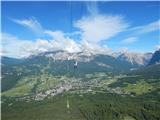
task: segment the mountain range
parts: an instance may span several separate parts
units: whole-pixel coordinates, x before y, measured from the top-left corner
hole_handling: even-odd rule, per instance
[[[31,69],[31,71],[37,68],[38,64],[44,67],[48,66],[51,70],[53,72],[56,74],[63,73],[61,74],[70,73],[74,71],[73,66],[75,61],[76,62],[77,60],[78,66],[77,71],[79,74],[84,73],[84,74],[88,73],[97,72],[104,72],[121,73],[136,69],[143,67],[147,65],[151,65],[157,63],[159,63],[160,55],[160,50],[157,50],[154,54],[152,53],[139,54],[141,53],[124,52],[114,53],[110,55],[99,54],[95,54],[88,52],[70,53],[63,51],[56,51],[44,52],[37,55],[32,55],[26,58],[19,59],[6,57],[2,57],[1,61],[3,62],[1,64],[2,68],[2,72],[8,68],[10,68],[13,66],[22,66],[29,67],[26,69]]]
[[[77,61],[78,65],[78,67],[77,71],[79,74],[83,74],[95,72],[107,72],[120,73],[125,72],[132,69],[136,69],[140,67],[142,67],[148,64],[152,56],[152,53],[143,54],[133,53],[125,52],[127,53],[118,53],[110,55],[98,54],[93,54],[88,52],[70,53],[63,51],[56,51],[52,52],[47,52],[41,53],[37,55],[33,55],[26,58],[20,59],[6,57],[2,57],[2,72],[8,68],[10,68],[13,66],[17,66],[21,67],[24,66],[31,70],[32,71],[37,68],[38,70],[37,66],[40,65],[44,67],[48,66],[53,73],[58,74],[63,73],[61,74],[72,73],[73,71],[73,66],[75,61]]]
[[[46,52],[35,55],[30,56],[27,58],[19,59],[6,57],[2,57],[1,61],[2,71],[2,91],[4,91],[10,89],[17,81],[25,76],[30,76],[32,75],[37,76],[43,74],[59,75],[80,76],[78,77],[84,76],[87,74],[91,74],[99,72],[105,72],[115,74],[120,74],[127,73],[133,70],[137,70],[141,68],[141,70],[146,67],[145,66],[157,64],[160,59],[160,50],[158,50],[154,52],[156,53],[147,53],[143,54],[124,52],[126,53],[118,53],[110,55],[96,54],[82,52],[76,53],[70,53],[63,51]],[[78,64],[78,68],[74,69],[74,64],[76,60]]]

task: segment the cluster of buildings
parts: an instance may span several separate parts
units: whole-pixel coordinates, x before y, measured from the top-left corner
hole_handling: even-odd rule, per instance
[[[52,97],[61,93],[62,93],[66,91],[70,91],[68,90],[72,89],[72,85],[70,84],[63,84],[62,86],[47,90],[48,91],[37,93],[34,97],[34,99],[38,101],[41,100],[42,100],[47,97]]]

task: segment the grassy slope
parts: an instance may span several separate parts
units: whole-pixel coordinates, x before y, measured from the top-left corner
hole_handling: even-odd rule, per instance
[[[6,91],[2,92],[2,95],[13,97],[17,96],[21,96],[33,94],[33,93],[38,92],[45,91],[51,88],[54,88],[58,83],[63,82],[69,80],[69,78],[67,78],[64,76],[62,76],[58,78],[55,76],[50,75],[46,74],[42,74],[38,76],[31,75],[33,76],[31,76],[23,77],[22,79],[17,82],[15,86],[10,89]]]
[[[137,95],[141,95],[147,93],[148,93],[155,90],[160,88],[160,78],[153,78],[155,77],[149,78],[144,77],[146,76],[133,75],[132,76],[122,77],[120,78],[116,81],[110,84],[109,87],[112,87],[110,88],[115,89],[126,92],[131,92],[136,94]]]

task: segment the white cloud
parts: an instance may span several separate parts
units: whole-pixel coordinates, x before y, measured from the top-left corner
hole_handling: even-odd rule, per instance
[[[27,40],[22,40],[12,35],[4,33],[3,32],[1,36],[2,46],[1,55],[3,55],[11,57],[15,57],[19,58],[22,57],[26,57],[33,54],[38,54],[42,52],[51,51],[63,50],[71,53],[76,52],[80,52],[81,50],[81,45],[78,44],[73,40],[67,37],[64,37],[64,33],[60,31],[45,31],[45,33],[51,35],[49,36],[53,37],[53,38],[49,40],[41,39],[36,39],[35,41]]]
[[[1,36],[1,45],[2,43],[1,53],[3,53],[3,55],[11,57],[24,57],[29,55],[31,53],[29,53],[24,49],[29,48],[33,45],[33,42],[32,42],[28,40],[20,40],[14,36],[4,33],[2,33]],[[3,52],[4,51],[6,52]]]
[[[160,29],[160,20],[156,20],[158,21],[155,21],[146,25],[142,26],[135,27],[130,30],[135,31],[134,34],[141,34],[155,31]]]
[[[96,1],[90,1],[92,2],[88,2],[87,5],[87,11],[90,13],[88,14],[95,16],[93,15],[98,15],[99,13],[98,6]]]
[[[32,17],[33,18],[25,19],[20,19],[22,20],[15,19],[11,19],[12,21],[16,23],[25,27],[26,27],[31,30],[37,34],[39,34],[43,32],[43,29],[41,25],[36,18]]]
[[[160,44],[155,46],[156,50],[159,50],[160,48]]]
[[[38,39],[34,42],[33,43],[30,47],[29,45],[25,50],[27,51],[31,54],[37,54],[43,52],[49,51],[52,50],[52,46],[50,41],[42,39]]]
[[[0,56],[5,56],[7,53],[7,51],[6,51],[1,48],[0,52]]]
[[[129,44],[135,43],[137,40],[137,38],[135,37],[130,37],[126,39],[125,39],[120,42],[122,44],[128,45]]]
[[[54,49],[57,50],[62,50],[73,53],[74,52],[80,52],[81,50],[81,46],[78,44],[72,39],[68,37],[65,37],[65,33],[64,33],[61,31],[45,31],[45,33],[53,37],[54,40],[51,41],[52,46],[54,46]]]
[[[109,49],[107,45],[101,46],[100,45],[95,43],[96,44],[92,43],[89,43],[85,41],[82,41],[81,45],[82,51],[87,52],[89,52],[93,54],[108,54],[106,55],[112,54],[112,52],[110,48]]]
[[[61,31],[56,31],[46,30],[45,33],[57,40],[64,40],[65,38],[64,37],[64,33]]]
[[[108,16],[98,15],[96,16],[84,17],[81,19],[75,22],[75,27],[79,28],[82,32],[82,41],[86,41],[90,43],[97,43],[101,41],[102,40],[106,40],[112,37],[125,30],[128,26],[124,21],[122,17],[118,16]]]
[[[120,53],[125,53],[129,51],[128,47],[123,47],[116,50]]]
[[[100,15],[96,13],[96,14],[93,15],[88,17],[83,17],[83,18],[79,20],[74,23],[75,27],[79,28],[81,32],[81,44],[82,48],[94,53],[98,53],[107,54],[111,53],[111,51],[107,46],[107,44],[105,47],[99,44],[101,40],[107,40],[121,32],[125,30],[128,26],[128,24],[124,21],[123,17],[119,16],[114,16]],[[92,10],[94,8],[93,6]]]
[[[29,56],[33,54],[37,54],[42,52],[46,52],[47,51],[52,50],[52,45],[48,40],[38,39],[35,41],[27,40],[23,40],[16,37],[12,35],[4,33],[2,33],[2,39],[1,37],[2,41],[1,39],[2,43],[2,46],[1,53],[3,53],[3,55],[11,57],[22,58],[20,57],[25,57]],[[4,51],[6,52],[3,52]]]

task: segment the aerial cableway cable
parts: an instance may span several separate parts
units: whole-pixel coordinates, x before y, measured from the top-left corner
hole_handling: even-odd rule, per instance
[[[69,8],[70,6],[70,24],[69,22],[70,26],[70,30],[71,36],[69,37],[72,37],[73,27],[72,29],[73,25],[73,1],[70,1]],[[67,99],[66,97],[67,102],[65,103],[67,103],[66,106],[68,114],[70,114],[70,107],[68,93],[67,95]],[[80,9],[79,13],[82,17],[83,11],[83,5],[85,5],[81,2],[78,2],[79,5],[77,6],[79,7],[80,4]],[[67,61],[67,74],[69,74],[70,68],[70,59],[68,56]],[[73,64],[73,67],[72,67],[74,70],[74,74],[75,76],[75,71],[78,67],[78,63],[76,59]]]

